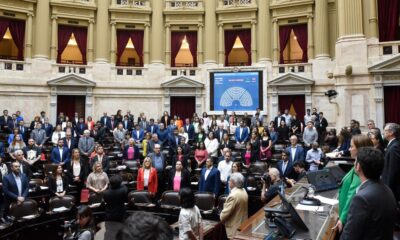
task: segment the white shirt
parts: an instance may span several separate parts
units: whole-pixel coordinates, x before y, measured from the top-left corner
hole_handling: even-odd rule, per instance
[[[282,163],[282,172],[284,175],[288,162],[288,161],[285,162],[284,160]]]
[[[18,196],[22,196],[22,182],[19,174],[18,176],[13,173],[14,178],[16,182],[18,190]]]
[[[81,166],[80,164],[73,164],[73,173],[74,177],[78,177],[80,176]]]
[[[207,180],[207,178],[213,167],[211,165],[211,167],[206,169],[205,176],[205,180]]]
[[[211,140],[208,138],[206,138],[204,142],[206,149],[209,155],[213,157],[217,157],[218,153],[219,141],[215,138]]]
[[[63,158],[62,160],[63,154],[63,148],[58,148],[59,150],[60,158],[60,162],[63,162]]]
[[[188,240],[189,238],[187,234],[186,233],[190,231],[192,231],[196,237],[196,239],[198,239],[200,234],[200,230],[202,227],[202,219],[200,211],[197,206],[192,207],[194,208],[181,208],[178,221],[179,225],[179,240]]]
[[[297,147],[291,147],[291,153],[292,161],[294,161],[295,156]]]
[[[56,192],[58,193],[63,192],[63,180],[60,178],[59,177],[56,181]]]
[[[229,175],[230,176],[232,172],[232,169],[233,161],[226,162],[226,160],[222,160],[224,161],[219,162],[218,167],[219,172],[220,170],[220,175],[221,181],[226,182]]]
[[[144,169],[144,186],[146,187],[148,186],[150,171],[150,169]]]

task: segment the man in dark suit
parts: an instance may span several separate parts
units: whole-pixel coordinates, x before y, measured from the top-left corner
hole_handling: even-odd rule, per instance
[[[94,139],[90,137],[90,131],[85,129],[83,137],[80,138],[78,143],[78,147],[80,151],[82,157],[84,158],[85,162],[85,163],[89,163],[87,161],[94,150],[95,146],[95,144]]]
[[[28,182],[32,177],[32,171],[30,167],[26,162],[24,159],[24,154],[23,150],[16,150],[14,153],[15,158],[20,164],[20,173],[22,173],[28,178]]]
[[[98,161],[102,163],[102,165],[103,171],[107,173],[109,170],[109,163],[110,161],[107,155],[104,154],[104,152],[103,145],[102,147],[101,145],[97,147],[97,153],[95,157],[93,159],[91,163],[90,169],[92,169],[93,165]]]
[[[382,175],[382,179],[383,183],[387,185],[392,191],[396,199],[396,201],[400,201],[400,144],[398,139],[400,136],[400,125],[395,123],[387,123],[384,129],[384,136],[388,143],[385,153],[385,158],[384,156],[385,162],[384,167]]]
[[[71,154],[72,152],[72,150],[77,147],[77,142],[75,138],[71,136],[73,135],[72,134],[71,130],[67,129],[66,134],[67,135],[63,138],[62,139],[64,143],[63,146],[65,147],[69,149],[67,150],[69,150]]]
[[[64,141],[63,139],[59,139],[58,141],[58,145],[54,147],[53,148],[51,154],[51,162],[55,164],[59,164],[64,165],[68,164],[70,161],[70,150],[66,147],[64,145]]]
[[[97,123],[94,127],[90,132],[90,137],[92,137],[95,141],[100,143],[103,144],[104,139],[107,129],[104,125],[103,127],[100,122],[97,122]]]
[[[292,135],[289,140],[290,140],[291,145],[286,148],[286,152],[290,155],[288,155],[290,160],[292,164],[298,161],[304,162],[306,155],[306,153],[304,149],[299,145],[298,144],[298,139],[296,135]]]
[[[216,139],[217,137],[218,142],[221,142],[225,133],[226,134],[228,133],[226,129],[225,131],[223,124],[219,124],[218,127],[219,128],[215,131],[214,135]],[[194,132],[194,127],[193,130]]]
[[[249,133],[248,128],[244,126],[244,121],[242,120],[240,121],[240,125],[235,131],[235,139],[237,144],[244,144],[248,141],[249,137]]]
[[[43,125],[42,123],[42,129],[44,129],[46,133],[46,136],[49,138],[51,138],[53,132],[53,128],[52,124],[49,123],[49,119],[47,118],[45,118],[45,121]]]
[[[86,125],[84,121],[84,120],[81,116],[81,118],[79,118],[79,122],[75,125],[76,127],[77,134],[78,134],[80,138],[82,136],[84,131],[88,129],[87,123]]]
[[[43,144],[46,142],[47,138],[46,132],[43,128],[42,130],[42,124],[43,123],[39,122],[37,123],[36,124],[35,129],[32,131],[31,132],[30,138],[34,139],[36,146],[42,148]]]
[[[139,124],[136,124],[135,129],[133,130],[131,135],[132,137],[135,141],[135,143],[140,144],[144,138],[144,131],[140,126]]]
[[[12,123],[12,117],[8,115],[8,110],[4,110],[2,116],[0,116],[0,130],[2,130],[6,132],[7,133],[11,133],[12,131],[12,129],[10,127]]]
[[[219,195],[220,187],[221,187],[220,174],[219,170],[213,166],[213,162],[212,158],[208,158],[206,161],[206,167],[202,168],[201,175],[199,183],[199,191],[209,192],[213,192],[217,197]]]
[[[188,118],[186,118],[185,121],[185,123],[183,127],[184,127],[184,131],[188,134],[189,141],[193,141],[195,136],[195,131],[194,126],[190,123],[190,119]]]
[[[180,139],[183,137],[179,136],[179,134],[178,129],[175,128],[171,137],[170,135],[169,142],[169,148],[171,156],[176,152],[178,145],[179,147],[180,141]]]
[[[75,126],[76,127],[80,121],[79,115],[76,111],[74,114],[74,117],[72,119],[73,126]]]
[[[348,214],[347,221],[340,239],[344,240],[349,239],[367,239],[371,240],[386,239],[393,239],[393,234],[396,216],[397,207],[395,198],[391,190],[380,181],[380,176],[384,167],[384,159],[382,154],[379,150],[372,147],[359,148],[354,168],[357,175],[359,176],[361,183],[356,194],[352,199]]]
[[[3,142],[0,142],[0,158],[3,158],[4,160],[5,154],[5,150]]]
[[[155,119],[151,118],[148,126],[147,127],[146,132],[150,132],[151,135],[155,133],[157,133],[158,129],[158,125],[154,123],[156,122],[153,120]]]
[[[149,125],[149,123],[147,121],[145,116],[143,116],[141,121],[138,123],[141,129],[146,130]]]
[[[105,126],[109,131],[111,128],[111,118],[107,116],[107,112],[104,112],[103,115],[100,120],[101,126]]]
[[[125,115],[123,120],[122,122],[123,128],[129,132],[132,130],[132,126],[133,126],[131,121],[129,119],[128,115]]]
[[[279,171],[280,175],[283,179],[285,178],[289,178],[289,179],[293,178],[293,173],[294,171],[292,162],[289,159],[289,153],[285,151],[283,151],[282,154],[282,160],[277,163],[277,168]]]
[[[21,136],[22,134],[23,140],[26,144],[29,136],[28,127],[26,127],[24,126],[24,122],[22,119],[20,122],[19,120],[19,125],[18,127],[20,131]]]
[[[319,125],[318,132],[319,142],[322,147],[322,143],[323,144],[326,134],[327,130],[326,130],[328,126],[328,123],[326,119],[323,114],[323,112],[320,112],[319,115]]]
[[[134,115],[130,113],[132,112],[129,110],[127,110],[127,114],[126,114],[128,117],[128,119],[131,123],[133,127],[134,124]]]
[[[11,165],[11,172],[3,178],[3,190],[5,198],[5,210],[8,211],[10,203],[17,202],[18,205],[22,204],[28,196],[29,188],[29,181],[25,174],[21,173],[21,167],[20,162],[14,161]]]
[[[286,124],[286,120],[284,116],[283,117],[280,110],[278,110],[277,115],[274,120],[275,126],[276,128],[280,126],[280,122],[283,121],[285,121]]]

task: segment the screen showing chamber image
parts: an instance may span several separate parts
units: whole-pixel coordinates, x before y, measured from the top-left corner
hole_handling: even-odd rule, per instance
[[[224,109],[231,111],[253,111],[261,106],[262,106],[262,72],[229,72],[211,73],[211,97],[210,101],[211,110],[217,111],[221,111]]]

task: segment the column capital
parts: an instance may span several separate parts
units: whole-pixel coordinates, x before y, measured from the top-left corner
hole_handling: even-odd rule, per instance
[[[257,20],[252,20],[251,23],[251,25],[256,25],[257,24]]]
[[[170,23],[166,23],[165,26],[166,28],[170,28],[171,26],[171,24]]]
[[[144,22],[144,27],[148,28],[149,26],[150,28],[151,24],[147,22],[145,24]]]
[[[28,12],[27,15],[29,17],[33,17],[34,15],[34,13],[30,12]]]
[[[51,18],[53,20],[57,20],[58,18],[58,16],[56,15],[52,15]]]
[[[203,28],[204,27],[203,23],[198,23],[200,24],[197,24],[198,29],[199,28]]]
[[[115,26],[116,25],[116,21],[111,21],[110,24],[111,26]]]
[[[218,23],[218,27],[223,27],[224,24],[222,23]]]
[[[310,15],[307,15],[307,19],[312,19],[314,16],[312,14],[308,14]]]
[[[273,23],[277,23],[278,22],[278,18],[273,18],[272,21]]]
[[[94,24],[95,22],[95,20],[91,18],[91,19],[88,20],[89,24]]]

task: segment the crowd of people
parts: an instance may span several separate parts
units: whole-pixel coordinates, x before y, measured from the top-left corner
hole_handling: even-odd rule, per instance
[[[250,168],[254,162],[264,162],[268,167],[267,173],[268,181],[262,180],[261,200],[267,202],[276,196],[282,183],[291,186],[306,175],[306,171],[316,171],[324,167],[324,159],[328,153],[336,157],[346,157],[359,158],[358,153],[360,148],[371,147],[379,151],[367,150],[374,156],[384,158],[384,166],[378,178],[365,168],[372,160],[365,156],[365,162],[359,161],[344,178],[339,193],[339,220],[336,227],[346,237],[350,228],[354,226],[354,216],[359,217],[354,211],[361,207],[354,204],[365,204],[361,200],[353,201],[357,191],[366,179],[379,182],[379,178],[391,190],[387,195],[393,194],[396,201],[400,200],[400,162],[399,125],[395,123],[386,123],[383,133],[377,128],[372,120],[367,121],[367,133],[362,135],[358,121],[352,119],[349,127],[344,127],[337,132],[335,128],[328,129],[328,122],[323,113],[314,108],[308,110],[302,121],[286,109],[282,115],[280,111],[268,124],[258,108],[252,117],[246,113],[239,117],[232,111],[229,115],[226,109],[220,116],[204,114],[198,116],[195,112],[191,118],[181,119],[166,112],[158,119],[147,119],[143,112],[136,120],[129,110],[124,116],[121,110],[110,116],[106,113],[96,122],[89,116],[85,119],[76,112],[72,118],[60,113],[54,126],[50,122],[43,110],[30,124],[26,124],[20,110],[10,115],[6,109],[0,117],[0,129],[7,137],[4,142],[0,142],[0,187],[1,194],[0,219],[6,222],[8,206],[13,202],[22,203],[28,196],[29,181],[32,177],[32,173],[40,169],[40,162],[47,161],[58,166],[48,179],[50,193],[61,198],[66,195],[70,184],[75,185],[79,192],[85,188],[96,194],[101,194],[108,205],[106,212],[106,220],[122,221],[124,217],[123,206],[128,192],[119,175],[109,175],[110,161],[106,147],[108,138],[113,138],[112,149],[117,149],[122,153],[124,162],[132,162],[138,166],[137,179],[137,190],[146,190],[157,200],[166,189],[180,192],[182,204],[180,221],[187,223],[180,226],[182,233],[181,239],[194,239],[187,236],[199,236],[201,217],[192,199],[191,178],[199,171],[198,190],[213,193],[217,196],[224,194],[228,196],[220,216],[226,227],[228,237],[232,237],[240,223],[247,218],[248,198],[246,191],[246,178],[241,174],[244,168]],[[283,146],[277,156],[276,145]],[[167,165],[173,166],[166,174]],[[52,148],[46,156],[48,145]],[[383,184],[374,188],[385,188]]]

